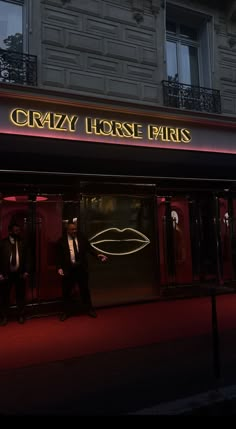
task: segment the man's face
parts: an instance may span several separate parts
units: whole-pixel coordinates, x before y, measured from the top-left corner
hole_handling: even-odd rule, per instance
[[[19,238],[21,233],[21,231],[20,227],[16,226],[15,225],[12,229],[12,231],[10,233],[11,236],[15,238]]]
[[[67,228],[67,231],[69,235],[73,238],[75,238],[77,234],[77,229],[76,225],[72,224],[69,224]]]

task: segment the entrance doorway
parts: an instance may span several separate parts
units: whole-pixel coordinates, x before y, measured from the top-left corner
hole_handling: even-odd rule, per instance
[[[130,195],[113,195],[101,193],[89,194],[82,194],[71,191],[63,194],[55,193],[40,193],[33,192],[14,195],[10,193],[2,193],[0,208],[0,238],[5,238],[8,234],[8,227],[10,223],[14,222],[20,225],[23,237],[29,242],[31,252],[31,271],[27,286],[27,303],[36,305],[47,302],[57,302],[62,298],[61,279],[57,274],[56,261],[57,242],[62,235],[68,222],[79,222],[78,227],[86,234],[96,252],[108,254],[108,260],[107,264],[100,264],[96,259],[89,255],[91,296],[95,306],[110,305],[148,299],[158,295],[158,287],[156,275],[157,268],[156,245],[156,240],[154,224],[154,199],[150,197]],[[12,305],[16,298],[12,295]]]
[[[106,266],[97,263],[94,258],[90,258],[91,271],[90,282],[93,301],[97,304],[113,304],[150,299],[158,295],[157,267],[158,263],[156,252],[156,232],[154,222],[154,215],[155,211],[154,200],[153,196],[135,195],[130,195],[111,193],[102,193],[96,194],[83,194],[80,207],[81,220],[84,230],[92,245],[100,253],[105,253],[109,258]]]

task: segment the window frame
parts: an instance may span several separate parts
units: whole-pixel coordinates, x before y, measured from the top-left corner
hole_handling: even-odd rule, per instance
[[[167,43],[168,41],[176,43],[177,55],[177,69],[180,83],[186,84],[181,81],[180,74],[181,76],[180,55],[180,45],[196,47],[198,52],[197,58],[198,62],[199,87],[212,88],[212,49],[210,40],[211,36],[209,23],[212,25],[213,17],[201,12],[191,9],[175,5],[169,3],[166,8],[165,27],[165,38],[166,78],[168,80],[167,66],[168,68]],[[180,28],[182,24],[197,31],[198,37],[196,41],[186,38],[180,36],[180,32],[172,33],[167,30],[167,22],[169,21],[176,24],[176,28]],[[203,49],[207,48],[207,63],[203,65]],[[189,21],[193,24],[191,26],[187,25]]]
[[[26,4],[27,0],[0,0],[0,3],[7,3],[22,7],[22,29],[23,41],[22,52],[24,53],[28,53],[28,39],[27,34],[28,20]]]
[[[177,22],[176,23],[176,30],[177,30],[175,34],[168,32],[168,29],[166,32],[166,42],[171,42],[176,44],[177,62],[177,74],[179,78],[179,82],[181,83],[185,83],[181,77],[182,76],[183,64],[181,60],[181,46],[185,46],[192,47],[196,49],[197,49],[197,58],[198,72],[197,70],[198,76],[198,81],[199,81],[198,85],[201,86],[202,82],[201,70],[200,63],[200,44],[199,37],[197,41],[195,41],[190,39],[186,39],[183,37],[181,37],[181,33],[180,28],[182,24],[183,23]],[[189,84],[193,85],[195,84],[191,83]]]

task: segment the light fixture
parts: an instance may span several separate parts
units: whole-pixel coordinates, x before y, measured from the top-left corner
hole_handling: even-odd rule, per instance
[[[18,195],[16,196],[10,196],[2,198],[6,201],[11,202],[23,203],[27,203],[29,201],[29,197],[26,195]],[[40,202],[47,201],[48,199],[47,197],[41,196],[37,196],[36,198],[36,202]]]

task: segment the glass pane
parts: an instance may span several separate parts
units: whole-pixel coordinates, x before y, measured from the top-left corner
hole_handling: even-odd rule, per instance
[[[32,224],[31,221],[32,205],[28,195],[22,195],[6,194],[2,196],[0,207],[0,239],[6,239],[9,235],[9,225],[16,224],[20,227],[20,242],[27,244],[26,248],[31,249],[31,229]],[[32,283],[32,276],[30,275],[26,280],[24,289],[22,289],[23,295],[21,294],[20,300],[28,304],[33,301],[35,294],[35,290]],[[10,273],[8,276],[10,291],[9,300],[11,305],[15,306],[17,302],[16,282],[18,285],[19,277],[11,279]],[[31,274],[31,262],[28,267]],[[19,257],[18,263],[21,264],[20,260],[21,256],[17,256]],[[18,246],[18,255],[21,254]],[[9,272],[15,272],[9,268]],[[31,252],[27,253],[30,258]],[[7,257],[6,252],[3,256]],[[29,264],[29,259],[27,257],[28,262]],[[5,257],[4,259],[6,264]]]
[[[91,267],[90,272],[90,285],[92,294],[92,298],[95,305],[104,305],[113,303],[126,302],[143,298],[149,298],[157,294],[157,287],[155,275],[155,268],[156,264],[155,255],[155,240],[153,199],[129,196],[119,196],[101,195],[99,196],[84,196],[81,205],[81,224],[92,245],[98,252],[107,254],[109,259],[106,264],[99,264],[95,258],[91,257],[90,260]]]
[[[177,198],[173,198],[169,201],[165,198],[158,198],[157,200],[158,208],[158,220],[159,242],[160,268],[161,282],[162,286],[171,285],[178,285],[191,284],[192,280],[192,255],[190,237],[190,228],[188,204],[187,199],[181,197]]]
[[[201,251],[200,255],[201,263],[201,269],[200,280],[204,281],[209,282],[216,279],[217,267],[217,252],[215,232],[215,224],[214,220],[215,216],[214,200],[210,195],[209,198],[200,201],[200,216],[201,234],[200,238],[201,240],[200,247]]]
[[[23,8],[22,6],[0,0],[0,48],[20,52],[22,52],[23,48],[23,20],[22,16],[23,12]]]
[[[232,215],[231,226],[231,236],[232,262],[233,275],[233,279],[235,282],[236,272],[236,199],[233,199],[232,205],[233,205]]]
[[[180,80],[181,82],[186,84],[199,86],[199,75],[198,54],[198,49],[194,47],[190,46],[182,45],[180,47],[180,56],[181,72],[181,76]]]
[[[166,31],[173,34],[176,34],[176,23],[169,21],[167,21],[166,26]]]
[[[180,31],[181,37],[183,37],[187,39],[197,41],[198,39],[198,33],[196,29],[183,25],[180,26]]]
[[[175,42],[167,41],[166,48],[167,46],[167,72],[168,80],[176,79],[178,76],[177,56],[177,46]]]
[[[220,216],[219,223],[220,221],[221,251],[222,258],[223,278],[224,281],[229,281],[233,280],[232,261],[231,237],[232,222],[229,215],[229,211],[228,200],[221,198],[219,199],[220,211]]]
[[[62,234],[63,220],[63,199],[61,195],[51,195],[45,195],[41,197],[37,197],[36,204],[35,226],[36,240],[36,250],[35,254],[36,262],[36,278],[35,278],[37,290],[37,297],[39,301],[49,301],[57,298],[61,298],[61,284],[59,276],[57,275],[56,264],[56,255],[57,243]]]

